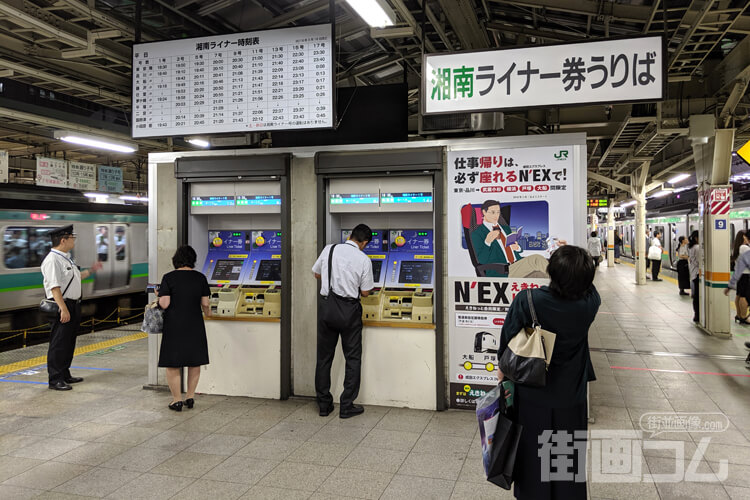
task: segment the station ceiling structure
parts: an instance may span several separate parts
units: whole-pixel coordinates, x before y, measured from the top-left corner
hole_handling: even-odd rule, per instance
[[[415,141],[419,139],[419,88],[423,53],[504,48],[648,34],[663,35],[668,44],[668,99],[659,103],[576,106],[506,112],[501,129],[480,131],[484,135],[549,134],[559,132],[587,132],[588,141],[589,194],[600,194],[617,187],[623,196],[631,174],[648,160],[652,181],[662,180],[672,173],[692,170],[692,153],[687,134],[690,114],[716,114],[719,127],[736,127],[736,148],[750,140],[750,101],[747,94],[750,71],[750,1],[733,0],[384,0],[398,17],[396,25],[382,29],[370,28],[344,0],[0,0],[0,149],[10,150],[12,169],[30,170],[34,155],[43,154],[96,163],[110,163],[124,167],[126,182],[143,183],[147,152],[194,148],[181,138],[138,140],[139,150],[134,154],[106,153],[55,140],[55,131],[62,129],[92,133],[123,140],[130,140],[131,78],[131,47],[135,40],[143,42],[330,22],[330,5],[335,3],[337,82],[338,86],[363,86],[405,82],[408,86],[409,131]],[[263,138],[249,135],[225,139],[226,145],[257,147]]]

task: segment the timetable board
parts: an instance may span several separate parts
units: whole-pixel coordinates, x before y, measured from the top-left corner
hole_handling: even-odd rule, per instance
[[[133,45],[133,107],[132,134],[134,138],[181,135],[297,129],[330,128],[334,127],[334,58],[330,24],[318,25],[137,44]]]

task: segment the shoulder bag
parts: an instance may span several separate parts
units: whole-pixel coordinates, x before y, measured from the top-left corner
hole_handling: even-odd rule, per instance
[[[534,387],[544,387],[546,383],[546,376],[553,352],[556,334],[542,329],[535,312],[531,291],[527,288],[527,295],[530,313],[532,317],[532,328],[524,327],[510,340],[498,363],[499,370],[508,378],[518,384]]]
[[[46,298],[40,302],[39,308],[42,313],[49,316],[59,315],[60,311],[59,307],[55,300]],[[66,287],[62,293],[62,297],[65,294],[75,278],[75,272],[73,276]]]
[[[141,328],[143,332],[151,334],[159,334],[163,332],[163,316],[164,310],[158,305],[158,298],[156,300],[148,304],[145,308],[144,313],[144,317]]]
[[[659,246],[652,244],[649,248],[647,256],[649,260],[661,260],[662,254],[662,248]]]

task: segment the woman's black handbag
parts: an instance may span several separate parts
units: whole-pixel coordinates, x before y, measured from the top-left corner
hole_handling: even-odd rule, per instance
[[[40,303],[39,307],[41,312],[46,315],[51,316],[60,315],[60,310],[58,305],[54,299],[50,299],[44,298]],[[75,278],[75,272],[73,276],[64,290],[62,296],[65,294]]]

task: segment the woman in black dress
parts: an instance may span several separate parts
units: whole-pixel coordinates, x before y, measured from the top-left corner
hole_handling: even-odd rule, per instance
[[[201,366],[209,363],[208,350],[205,328],[201,308],[207,318],[212,314],[209,305],[210,290],[205,275],[194,270],[197,255],[192,247],[185,245],[177,249],[172,259],[175,270],[164,275],[159,290],[159,305],[164,311],[163,332],[158,366],[166,368],[167,381],[172,395],[172,402],[168,408],[177,411],[182,411],[180,374],[183,367],[188,366],[187,394],[183,405],[193,409],[195,392],[199,379]]]
[[[565,245],[551,255],[547,271],[551,280],[549,285],[532,290],[532,297],[537,316],[542,328],[557,334],[545,387],[537,388],[517,385],[514,400],[518,414],[518,422],[523,426],[514,470],[515,496],[519,499],[586,499],[585,456],[587,424],[587,382],[596,380],[589,353],[588,331],[602,301],[593,284],[595,265],[586,250],[575,246]],[[526,292],[518,295],[509,308],[502,330],[498,359],[512,338],[524,327],[532,327],[532,322]],[[559,447],[557,443],[570,445],[569,450]],[[562,466],[570,463],[567,470]]]

